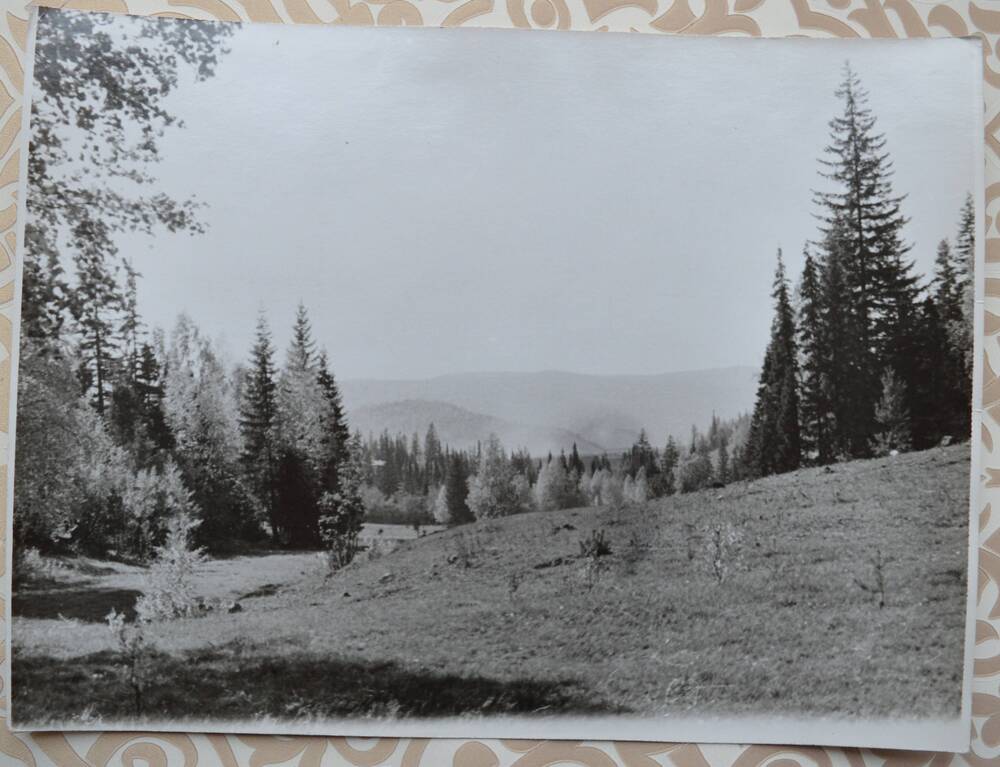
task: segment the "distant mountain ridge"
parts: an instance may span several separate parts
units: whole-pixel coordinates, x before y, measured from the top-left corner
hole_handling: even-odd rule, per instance
[[[509,449],[525,447],[535,454],[576,444],[581,452],[592,454],[603,452],[605,448],[589,441],[580,435],[561,429],[517,424],[485,414],[473,412],[449,403],[435,401],[411,399],[365,406],[349,412],[350,426],[365,435],[377,435],[387,430],[392,435],[417,433],[422,440],[431,422],[443,444],[458,448],[471,448],[495,433]]]
[[[593,375],[556,371],[453,374],[418,380],[355,379],[340,382],[351,426],[364,434],[388,431],[423,434],[432,421],[444,442],[465,447],[496,432],[508,447],[523,446],[536,453],[570,448],[574,440],[582,452],[618,451],[629,446],[643,427],[655,445],[664,442],[668,435],[685,438],[692,424],[707,428],[713,412],[725,419],[751,410],[756,392],[757,369],[743,366],[651,375]]]

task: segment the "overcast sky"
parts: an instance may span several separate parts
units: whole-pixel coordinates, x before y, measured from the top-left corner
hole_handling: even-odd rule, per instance
[[[169,327],[182,309],[239,360],[249,349],[258,308],[265,306],[279,347],[284,347],[297,303],[303,300],[339,377],[417,378],[452,372],[555,369],[601,373],[651,373],[761,362],[768,336],[775,251],[782,246],[791,275],[798,277],[804,241],[816,236],[810,190],[821,184],[817,161],[828,138],[827,121],[842,108],[834,95],[846,57],[862,78],[895,164],[897,192],[906,193],[907,237],[921,272],[929,271],[938,240],[953,236],[961,203],[973,186],[978,105],[973,81],[980,68],[978,49],[966,41],[845,42],[690,39],[629,35],[458,30],[378,30],[251,25],[237,32],[214,80],[179,88],[168,106],[187,126],[164,137],[159,178],[172,196],[195,195],[207,204],[208,234],[120,238],[142,275],[140,306],[149,324]]]

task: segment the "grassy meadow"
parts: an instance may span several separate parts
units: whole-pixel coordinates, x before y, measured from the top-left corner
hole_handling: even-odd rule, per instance
[[[13,600],[13,717],[20,722],[283,718],[600,713],[655,715],[671,712],[850,714],[866,717],[955,716],[960,706],[968,529],[969,447],[961,445],[806,470],[631,506],[531,513],[414,535],[412,528],[374,525],[364,534],[384,541],[332,576],[318,553],[263,553],[209,561],[197,577],[196,592],[222,606],[204,616],[151,624],[146,630],[146,652],[133,668],[126,662],[104,620],[110,609],[127,610],[143,588],[142,568],[84,559],[51,560],[44,577],[19,588]]]

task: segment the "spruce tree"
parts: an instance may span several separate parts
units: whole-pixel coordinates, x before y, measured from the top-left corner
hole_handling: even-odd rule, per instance
[[[279,525],[286,533],[285,538],[293,547],[311,547],[319,544],[318,503],[323,493],[325,460],[324,445],[325,428],[324,413],[328,410],[327,399],[318,379],[318,361],[311,327],[305,307],[299,303],[284,366],[278,379],[277,395],[278,429],[280,447],[277,510]]]
[[[868,106],[868,95],[847,63],[842,83],[835,93],[843,102],[843,113],[830,121],[831,142],[826,148],[827,159],[820,160],[826,171],[821,174],[834,185],[833,191],[817,192],[827,262],[834,258],[839,263],[823,265],[841,270],[836,276],[839,286],[827,285],[829,310],[843,313],[854,336],[847,351],[852,369],[835,395],[834,409],[854,408],[847,423],[838,423],[841,445],[855,455],[866,455],[875,426],[874,406],[881,394],[881,373],[888,366],[900,366],[903,353],[899,344],[910,345],[914,324],[912,308],[916,290],[911,263],[904,259],[909,247],[901,241],[901,229],[907,221],[900,210],[903,197],[894,194],[891,179],[893,171],[884,136],[876,132],[876,119]]]
[[[578,477],[585,473],[585,465],[579,454],[576,442],[573,443],[568,466],[570,473],[575,472]]]
[[[747,457],[750,473],[760,476],[794,470],[800,465],[801,455],[799,429],[798,370],[795,323],[783,261],[779,250],[772,294],[775,304],[775,315],[772,323],[771,338],[766,352],[758,387],[757,399],[751,420]]]
[[[450,458],[445,479],[446,499],[449,516],[449,523],[453,525],[464,524],[475,520],[467,502],[469,490],[467,481],[468,471],[464,461],[459,453],[453,453]]]
[[[921,383],[918,372],[919,362],[918,355],[920,324],[920,288],[917,277],[912,272],[912,263],[897,254],[890,259],[892,266],[884,283],[882,299],[886,343],[881,354],[883,370],[892,370],[902,383],[908,413],[914,413]]]
[[[914,425],[914,443],[918,446],[928,446],[946,435],[963,438],[968,435],[971,403],[971,369],[967,366],[971,356],[967,348],[966,313],[965,305],[967,284],[971,284],[965,272],[965,256],[952,252],[947,241],[942,240],[938,248],[932,285],[933,307],[925,306],[921,343],[921,379],[914,382],[921,390],[927,390],[921,403],[911,402],[911,411],[921,422],[919,426]],[[926,406],[933,408],[932,413],[923,413]],[[944,382],[936,380],[943,373]],[[963,247],[971,247],[967,241]]]
[[[351,437],[340,391],[333,374],[330,369],[326,351],[322,349],[317,358],[317,381],[324,395],[326,407],[323,416],[323,427],[321,441],[323,482],[324,490],[333,493],[337,493],[340,487],[338,476],[350,455],[348,447]]]
[[[960,276],[959,271],[956,267],[956,259],[951,250],[948,240],[944,239],[939,242],[936,256],[932,286],[932,292],[939,316],[945,324],[949,324],[953,322],[961,321],[963,314],[963,286],[960,282]]]
[[[108,404],[121,344],[118,319],[121,311],[122,299],[113,268],[108,261],[107,255],[99,246],[102,237],[93,236],[88,227],[80,226],[74,231],[73,242],[76,251],[74,258],[76,282],[71,294],[70,309],[79,341],[78,346],[81,359],[80,379],[83,390],[91,395],[94,406],[98,413],[103,415]],[[101,224],[92,222],[95,227]]]
[[[906,402],[907,400],[905,384],[898,378],[892,369],[888,368],[881,377],[882,393],[875,409],[875,418],[879,428],[874,437],[874,452],[878,455],[885,455],[893,451],[901,451],[910,450],[911,444],[910,417]]]
[[[924,449],[938,444],[944,435],[959,436],[962,432],[954,432],[956,426],[968,433],[970,414],[964,410],[964,396],[960,377],[956,378],[955,357],[935,299],[927,295],[920,309],[918,339],[915,356],[915,373],[911,385],[915,389],[909,395],[912,444],[915,449]]]
[[[964,367],[962,378],[966,413],[971,409],[974,344],[975,284],[975,209],[972,196],[968,195],[961,211],[954,255],[954,261],[962,298],[962,318],[947,323],[947,330],[952,347],[960,357]]]
[[[823,294],[819,270],[811,254],[807,249],[799,290],[798,329],[798,346],[801,354],[800,375],[800,435],[803,456],[809,461],[824,464],[833,460],[834,454],[832,439],[833,429],[831,404],[829,400],[829,358],[830,350],[826,338],[827,332]]]
[[[724,485],[730,481],[731,476],[730,461],[728,447],[728,443],[725,437],[721,436],[719,439],[718,458],[715,473],[717,483]]]
[[[155,450],[162,452],[170,450],[173,446],[172,436],[166,422],[163,407],[164,392],[163,383],[163,371],[152,345],[146,341],[140,348],[136,385],[141,405],[146,434]]]
[[[276,431],[278,411],[276,373],[274,365],[274,351],[266,318],[262,312],[258,318],[249,366],[243,383],[239,422],[243,443],[242,460],[246,474],[255,496],[266,512],[273,540],[277,540],[281,526],[277,513],[277,478],[279,451]]]
[[[675,493],[677,485],[676,474],[680,458],[680,452],[673,436],[669,436],[661,456],[657,486],[653,491],[658,495],[671,495]]]
[[[311,326],[305,306],[300,302],[297,307],[296,316],[293,328],[293,334],[287,357],[287,366],[290,370],[299,371],[313,370],[315,360],[315,343],[313,339]]]
[[[874,421],[874,400],[867,384],[870,373],[864,365],[874,363],[870,354],[861,343],[861,328],[866,323],[854,304],[843,298],[848,293],[846,259],[849,255],[849,242],[842,235],[844,226],[836,226],[827,232],[822,244],[821,281],[821,302],[823,314],[821,333],[827,350],[819,359],[825,391],[825,401],[828,405],[829,448],[824,460],[867,454]]]
[[[131,262],[127,260],[123,262],[126,276],[124,293],[122,299],[122,316],[120,331],[124,346],[124,371],[127,382],[134,383],[138,376],[142,340],[143,324],[138,312],[137,280],[140,275],[134,268]]]
[[[61,338],[67,306],[69,291],[53,233],[45,227],[28,225],[26,229],[22,280],[21,337],[49,345]]]
[[[428,485],[433,486],[440,485],[443,481],[446,469],[444,462],[444,454],[442,450],[442,446],[433,422],[431,422],[425,435],[423,452]]]

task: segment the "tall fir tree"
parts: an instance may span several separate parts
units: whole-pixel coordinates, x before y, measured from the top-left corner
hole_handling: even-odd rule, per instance
[[[317,380],[325,398],[321,443],[322,459],[322,481],[324,490],[333,493],[339,492],[340,488],[339,474],[344,470],[346,463],[350,458],[349,444],[351,435],[339,388],[329,365],[326,349],[320,351],[317,360]]]
[[[124,373],[127,381],[133,383],[137,380],[139,368],[142,343],[143,325],[138,309],[138,279],[141,275],[136,271],[131,261],[125,259],[123,263],[125,274],[125,286],[122,298],[122,315],[120,330],[124,348]]]
[[[954,254],[955,264],[962,296],[962,316],[960,320],[948,323],[947,330],[952,348],[960,355],[964,368],[962,376],[965,409],[967,413],[971,410],[972,398],[972,385],[974,354],[975,274],[976,215],[972,196],[968,195],[961,210]],[[968,418],[965,425],[965,434],[968,435]]]
[[[281,526],[277,513],[277,480],[279,449],[277,438],[277,384],[271,335],[265,315],[261,312],[258,317],[254,343],[248,368],[245,373],[241,394],[239,421],[243,445],[241,459],[254,495],[266,514],[273,540],[278,540]]]
[[[300,303],[297,309],[285,365],[279,377],[277,390],[279,442],[281,447],[278,463],[277,498],[277,515],[284,539],[293,548],[306,548],[319,545],[319,502],[323,489],[325,414],[327,399],[318,379],[317,358],[310,321],[304,305]]]
[[[914,378],[911,382],[913,389],[908,399],[912,445],[915,449],[925,449],[938,443],[944,435],[952,435],[956,421],[968,428],[969,414],[964,411],[964,393],[962,389],[960,375],[956,377],[955,357],[935,299],[929,294],[921,304],[915,356]]]
[[[444,461],[445,457],[442,449],[442,445],[433,422],[431,422],[425,435],[423,452],[428,486],[437,486],[443,482],[446,469]]]
[[[878,429],[873,440],[873,449],[876,455],[885,455],[895,451],[903,452],[911,448],[910,414],[907,408],[907,392],[904,384],[891,368],[887,368],[881,377],[882,393],[875,409],[875,416]]]
[[[51,232],[43,227],[27,226],[25,232],[25,243],[22,281],[21,338],[50,346],[61,337],[65,320],[69,290],[57,247]]]
[[[849,418],[837,424],[840,447],[855,455],[867,454],[876,427],[874,409],[881,395],[881,373],[886,367],[903,365],[900,344],[910,347],[914,325],[913,304],[916,288],[911,263],[904,258],[909,248],[901,240],[901,230],[907,221],[900,210],[903,197],[893,193],[892,168],[884,136],[876,131],[876,119],[868,106],[868,95],[847,63],[842,82],[835,95],[843,101],[843,113],[829,122],[831,139],[820,162],[826,170],[822,174],[834,187],[832,191],[817,192],[815,199],[820,208],[827,276],[836,280],[826,285],[829,313],[844,313],[853,336],[849,341],[850,372],[832,394],[841,400],[832,409],[853,408]]]
[[[939,316],[945,324],[961,321],[963,315],[963,285],[956,258],[952,251],[947,239],[942,239],[938,245],[935,261],[932,283],[932,293]]]
[[[799,289],[798,326],[798,345],[800,356],[800,437],[803,456],[807,461],[823,464],[831,461],[834,457],[832,439],[833,428],[831,404],[829,400],[829,349],[827,341],[824,301],[820,272],[812,255],[807,248]]]
[[[102,222],[87,222],[87,226],[81,225],[74,230],[73,243],[75,250],[74,258],[76,282],[70,297],[70,309],[74,322],[81,362],[80,381],[85,393],[90,394],[97,413],[103,415],[108,405],[121,345],[118,321],[122,306],[122,296],[117,283],[114,267],[109,263],[108,255],[100,247],[101,237],[93,236],[90,226],[100,227]]]
[[[772,296],[774,300],[775,314],[771,329],[771,338],[766,352],[758,387],[757,397],[751,421],[746,460],[751,475],[760,476],[794,470],[800,465],[801,455],[799,427],[798,370],[795,319],[782,257],[779,248]]]
[[[164,391],[163,380],[163,370],[154,348],[149,342],[144,342],[140,350],[136,384],[144,420],[146,434],[155,450],[161,454],[172,449],[173,439],[167,424],[163,408]]]
[[[967,282],[965,256],[952,251],[947,240],[942,240],[938,248],[931,288],[932,306],[925,303],[921,343],[921,378],[916,381],[922,390],[917,392],[918,397],[923,393],[922,402],[910,402],[910,412],[922,422],[914,427],[914,444],[919,447],[927,446],[946,435],[964,438],[968,434],[970,417],[971,369],[967,367],[965,294]],[[933,409],[930,413],[924,412],[927,405]]]
[[[300,302],[297,307],[291,343],[288,352],[286,365],[289,370],[300,371],[312,370],[316,360],[315,343],[312,336],[311,324],[305,306]]]
[[[469,491],[468,484],[468,469],[460,453],[454,453],[450,456],[445,481],[446,502],[449,515],[449,523],[453,525],[462,524],[474,521],[474,516],[467,503]]]
[[[680,460],[680,451],[673,436],[669,436],[660,458],[660,470],[658,474],[658,487],[654,487],[654,494],[659,495],[671,495],[675,493],[677,486],[676,475]]]

